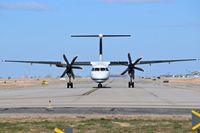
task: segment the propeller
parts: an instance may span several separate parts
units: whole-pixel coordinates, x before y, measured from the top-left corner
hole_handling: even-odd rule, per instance
[[[68,60],[65,55],[66,54],[63,54],[64,62],[65,60],[66,64],[62,66],[66,68],[62,75],[60,76],[61,78],[65,76],[67,73],[68,76],[72,76],[73,78],[74,79],[75,79],[75,75],[74,74],[73,69],[82,69],[82,67],[76,66],[74,66],[74,64],[76,60],[78,57],[79,56],[75,56],[72,60],[70,64]]]
[[[123,75],[128,72],[128,75],[129,73],[130,77],[134,77],[135,71],[136,70],[144,72],[145,71],[141,68],[135,66],[140,62],[140,60],[143,58],[138,58],[133,64],[132,61],[130,53],[128,53],[128,63],[127,67],[128,65],[127,69],[124,69],[126,70],[122,72],[121,75]]]

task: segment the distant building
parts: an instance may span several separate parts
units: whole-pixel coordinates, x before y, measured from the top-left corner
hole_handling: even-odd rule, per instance
[[[186,74],[186,78],[187,77],[200,78],[200,72],[196,71],[192,72],[190,74]]]
[[[199,78],[200,76],[200,72],[196,71],[194,72],[192,72],[192,74],[195,78]]]
[[[164,75],[160,75],[160,77],[171,77],[175,76],[170,74],[166,74]]]
[[[196,71],[192,72],[193,75],[200,75],[200,72]]]

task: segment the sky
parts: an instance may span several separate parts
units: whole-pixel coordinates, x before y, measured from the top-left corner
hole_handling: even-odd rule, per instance
[[[0,0],[0,60],[10,59],[17,60],[34,60],[57,61],[63,61],[62,55],[65,53],[69,60],[78,55],[77,61],[96,61],[99,59],[98,54],[99,42],[98,38],[71,38],[70,35],[75,34],[130,34],[131,38],[103,38],[103,59],[106,61],[122,60],[127,61],[127,55],[130,51],[133,61],[141,57],[145,60],[170,59],[178,59],[191,58],[200,59],[200,7],[200,0]],[[48,75],[55,76],[60,76],[64,70],[63,68],[51,67],[47,65],[35,65],[15,63],[10,63],[0,62],[0,77],[44,76]],[[162,74],[184,74],[193,71],[200,71],[200,62],[183,62],[179,63],[146,65],[140,65],[145,71],[144,73],[140,72],[135,73],[139,76],[156,76]],[[86,76],[90,75],[91,67],[84,67],[84,70],[79,70],[75,71],[76,75]],[[126,68],[122,66],[117,67],[110,67],[111,74],[119,74]]]

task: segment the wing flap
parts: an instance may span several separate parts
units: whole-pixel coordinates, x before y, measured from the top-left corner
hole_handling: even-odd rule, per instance
[[[157,60],[145,61],[141,61],[137,64],[150,64],[163,63],[167,63],[176,62],[189,61],[196,61],[196,59],[181,59],[177,60]]]

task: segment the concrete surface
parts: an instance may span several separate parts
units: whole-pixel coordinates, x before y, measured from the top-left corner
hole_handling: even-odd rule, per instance
[[[93,108],[93,110],[99,109],[112,111],[112,109],[119,110],[123,110],[123,108],[132,109],[144,110],[145,108],[154,111],[157,109],[162,112],[163,108],[165,113],[168,109],[181,110],[185,110],[182,112],[190,112],[190,109],[200,107],[200,86],[188,84],[184,85],[179,84],[163,83],[160,81],[155,81],[143,79],[137,79],[136,82],[135,88],[127,88],[128,83],[128,79],[124,78],[112,78],[103,84],[104,88],[96,88],[97,84],[92,81],[75,81],[74,88],[66,88],[66,81],[61,82],[57,84],[45,86],[41,86],[22,88],[0,89],[0,113],[7,110],[7,112],[10,108],[17,109],[28,110],[28,108],[37,108],[41,110],[44,110],[49,107],[51,108],[58,109],[61,107],[66,110],[67,109],[71,109],[73,113],[74,107],[83,108],[87,109],[88,111]],[[51,100],[51,104],[49,104],[49,100]]]

